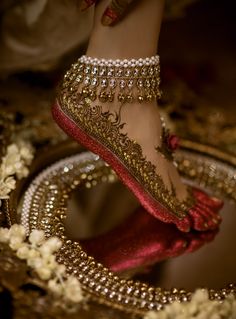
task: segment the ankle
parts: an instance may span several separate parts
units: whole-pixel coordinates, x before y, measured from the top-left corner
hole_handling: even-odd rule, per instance
[[[94,27],[91,34],[87,51],[87,55],[99,58],[116,59],[130,59],[134,58],[137,59],[155,55],[157,51],[158,40],[160,31],[164,1],[162,0],[137,1],[137,4],[133,5],[132,9],[127,16],[122,19],[122,22],[112,27],[103,26],[101,23],[101,17],[109,1],[100,1],[95,10],[95,16]]]
[[[133,30],[129,36],[125,30],[121,33],[114,32],[110,30],[106,27],[102,28],[104,29],[95,30],[92,32],[87,49],[86,55],[98,58],[99,59],[135,59],[144,58],[148,57],[153,56],[157,53],[157,41],[151,41],[145,42],[140,45],[140,36]],[[126,33],[124,38],[124,32]]]
[[[123,42],[116,41],[114,42],[101,40],[106,36],[96,35],[96,34],[91,36],[90,41],[88,47],[86,51],[86,55],[100,59],[135,59],[144,58],[156,55],[157,49],[156,44],[144,45],[140,45],[140,42],[136,41],[121,41]]]

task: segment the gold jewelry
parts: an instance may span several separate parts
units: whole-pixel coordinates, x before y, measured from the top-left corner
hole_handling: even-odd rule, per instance
[[[58,262],[63,263],[66,267],[68,273],[77,276],[84,290],[88,294],[90,298],[100,303],[109,305],[127,312],[142,314],[149,310],[160,310],[167,304],[176,300],[180,302],[184,302],[190,299],[192,293],[182,289],[175,289],[167,290],[157,287],[153,287],[143,283],[132,280],[125,280],[120,278],[96,262],[91,256],[87,256],[78,242],[70,240],[66,237],[64,222],[67,212],[67,201],[74,189],[78,187],[83,187],[90,188],[100,182],[112,182],[116,179],[110,168],[105,165],[96,155],[89,153],[82,153],[60,161],[47,169],[38,176],[32,183],[25,195],[23,206],[22,224],[29,230],[35,229],[43,229],[48,237],[56,235],[63,241],[63,245],[58,255]],[[197,157],[185,151],[179,154],[176,159],[184,173],[186,177],[194,180],[198,182],[204,181],[206,186],[210,186],[226,194],[230,197],[236,199],[234,194],[219,186],[221,181],[227,185],[231,185],[233,180],[229,178],[234,175],[235,169],[214,159],[213,160],[208,157],[198,155]],[[222,300],[230,293],[236,294],[236,289],[234,283],[220,290],[208,289],[210,299]],[[215,166],[214,174],[209,168]]]
[[[159,57],[135,60],[100,60],[82,56],[71,68],[66,74],[63,81],[61,90],[58,95],[58,103],[62,111],[75,123],[90,136],[97,140],[119,158],[125,166],[152,197],[156,199],[176,217],[181,220],[187,216],[189,209],[195,205],[195,200],[190,187],[187,188],[188,192],[187,198],[183,201],[178,200],[172,190],[167,188],[161,176],[156,173],[156,167],[149,161],[145,157],[139,144],[132,140],[125,134],[121,130],[125,124],[121,122],[121,113],[115,115],[108,111],[103,111],[102,106],[92,103],[93,98],[97,99],[97,93],[90,88],[92,84],[90,80],[84,83],[87,78],[84,74],[95,75],[103,73],[99,83],[99,88],[101,85],[101,81],[106,79],[108,75],[112,81],[116,73],[120,70],[122,75],[120,81],[123,81],[124,70],[132,70],[133,74],[137,68],[136,86],[139,80],[145,81],[147,75],[147,71],[154,68],[155,78],[159,72]],[[143,93],[135,97],[144,96],[147,88],[143,86],[139,88]],[[112,96],[118,98],[120,93],[127,97],[125,91]],[[127,102],[126,100],[120,101],[122,105]],[[140,92],[138,86],[135,93]],[[160,84],[157,78],[156,85]],[[94,90],[99,90],[95,85]],[[155,87],[159,91],[159,86]],[[126,85],[123,90],[127,89]],[[107,90],[105,93],[109,95]],[[155,71],[155,64],[157,69]]]
[[[77,93],[80,99],[87,98],[93,101],[98,100],[103,103],[116,101],[122,104],[127,103],[131,103],[137,101],[141,103],[151,101],[156,98],[160,98],[161,94],[159,89],[160,79],[160,73],[159,56],[154,56],[149,58],[134,60],[112,60],[98,59],[85,56],[82,56],[65,75],[62,87],[64,89],[68,87],[73,79],[78,84]]]

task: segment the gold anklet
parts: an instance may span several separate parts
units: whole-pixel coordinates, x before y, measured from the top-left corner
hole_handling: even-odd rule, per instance
[[[159,87],[160,83],[160,71],[159,56],[155,56],[143,59],[119,60],[112,60],[98,59],[85,56],[82,56],[65,75],[63,86],[64,90],[74,79],[77,82],[78,86],[77,96],[81,99],[88,98],[93,101],[98,100],[103,103],[117,101],[122,104],[126,103],[130,103],[138,101],[140,103],[153,101],[155,99],[160,98],[161,94]]]

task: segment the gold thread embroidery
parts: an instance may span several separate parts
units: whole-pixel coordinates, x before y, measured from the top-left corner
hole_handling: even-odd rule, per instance
[[[58,96],[58,100],[62,111],[66,114],[81,128],[88,134],[99,141],[101,144],[113,152],[113,153],[131,173],[138,182],[143,185],[146,191],[172,213],[180,219],[185,217],[189,209],[194,205],[195,201],[191,193],[191,189],[188,187],[188,197],[184,202],[177,199],[175,192],[167,189],[160,175],[156,174],[156,167],[144,157],[141,146],[131,139],[125,134],[120,131],[125,123],[121,123],[120,115],[115,115],[107,111],[103,113],[101,105],[91,104],[91,98],[82,98],[78,91],[79,84],[76,80],[76,75],[72,71],[71,76],[66,76],[66,80],[62,85],[62,90]]]

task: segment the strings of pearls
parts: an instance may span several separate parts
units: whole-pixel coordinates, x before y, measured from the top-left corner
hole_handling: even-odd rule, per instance
[[[100,59],[94,58],[84,55],[78,59],[78,62],[86,64],[90,64],[95,65],[113,67],[134,67],[151,66],[159,64],[161,58],[157,55],[150,57],[135,59],[124,59],[122,60],[118,59],[114,60],[110,59]]]

